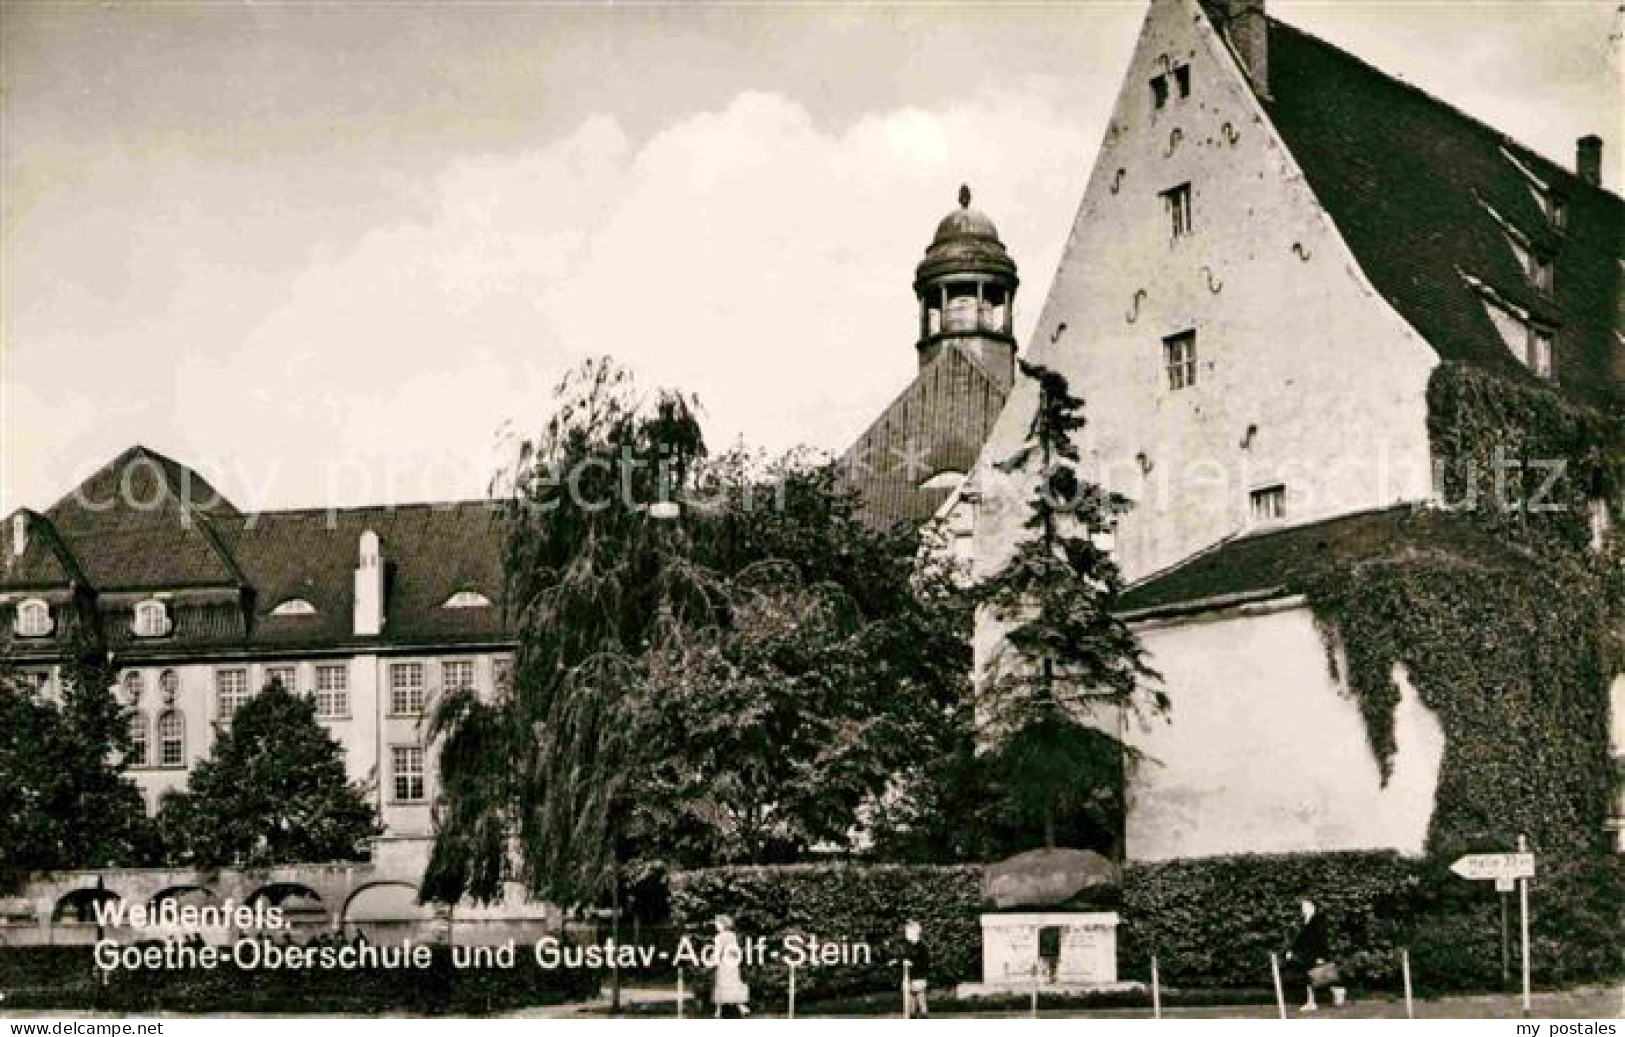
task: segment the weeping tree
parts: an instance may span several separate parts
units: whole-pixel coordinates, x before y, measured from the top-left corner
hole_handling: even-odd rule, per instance
[[[436,839],[423,887],[424,900],[495,899],[506,879],[517,878],[533,893],[564,904],[590,904],[615,888],[629,803],[650,708],[646,661],[653,646],[711,623],[716,604],[715,579],[695,562],[686,526],[670,521],[671,509],[704,451],[693,399],[675,392],[639,394],[627,372],[605,359],[595,359],[568,375],[556,392],[557,405],[539,438],[525,443],[506,479],[506,606],[520,644],[507,688],[488,701],[468,691],[448,691],[430,712],[429,735],[441,740],[440,767],[444,792],[436,818]]]
[[[1127,500],[1079,477],[1075,434],[1085,426],[1082,400],[1072,395],[1060,373],[1022,361],[1021,372],[1037,384],[1037,404],[1023,446],[997,467],[1032,486],[1020,541],[1002,568],[976,585],[973,597],[1005,630],[978,705],[993,772],[1007,808],[1015,818],[1042,831],[1046,848],[1055,848],[1058,822],[1081,816],[1108,830],[1119,845],[1125,774],[1139,756],[1117,733],[1123,716],[1146,707],[1161,714],[1168,704],[1135,634],[1113,613],[1123,580],[1107,546],[1117,518],[1131,506]]]

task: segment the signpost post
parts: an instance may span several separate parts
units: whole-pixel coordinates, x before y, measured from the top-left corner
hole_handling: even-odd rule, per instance
[[[1470,880],[1481,881],[1494,880],[1498,891],[1504,895],[1515,881],[1519,892],[1520,915],[1522,986],[1522,1013],[1527,1017],[1531,1010],[1531,1002],[1528,897],[1528,881],[1535,873],[1535,857],[1528,851],[1526,836],[1519,835],[1517,852],[1474,854],[1461,857],[1449,869],[1459,876]],[[1505,963],[1505,945],[1503,941],[1503,963]]]

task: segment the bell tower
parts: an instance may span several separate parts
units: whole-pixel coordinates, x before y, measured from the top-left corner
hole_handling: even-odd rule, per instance
[[[991,219],[971,206],[970,187],[961,185],[958,198],[959,206],[940,221],[934,238],[917,267],[914,288],[920,306],[920,336],[916,346],[922,371],[946,348],[959,348],[971,356],[1004,388],[1013,382],[1016,345],[1014,334],[1014,299],[1019,282],[1016,265],[1008,254]]]

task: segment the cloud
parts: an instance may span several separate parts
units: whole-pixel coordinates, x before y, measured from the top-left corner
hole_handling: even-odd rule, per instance
[[[305,264],[285,276],[228,269],[192,255],[187,280],[161,320],[119,328],[100,347],[131,357],[153,357],[138,413],[105,413],[91,467],[138,438],[219,475],[226,492],[247,508],[473,495],[483,491],[494,467],[493,445],[502,429],[536,429],[557,375],[588,353],[613,353],[653,384],[679,385],[701,394],[713,444],[744,438],[772,449],[803,442],[839,450],[902,388],[914,369],[912,271],[962,180],[971,184],[1023,268],[1029,314],[1052,270],[1089,163],[1084,132],[1104,111],[1067,111],[1018,94],[988,96],[950,109],[878,111],[840,126],[822,126],[792,97],[747,91],[715,109],[689,114],[637,145],[612,115],[594,115],[563,137],[526,150],[466,157],[396,186],[385,219],[341,249],[305,250]],[[24,502],[42,506],[70,487],[58,467],[68,445],[55,440],[8,450],[7,490]],[[38,383],[65,377],[65,364],[34,353],[24,374]]]

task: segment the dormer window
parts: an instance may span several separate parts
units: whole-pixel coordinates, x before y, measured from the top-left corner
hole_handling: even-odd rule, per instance
[[[314,606],[307,600],[300,598],[290,598],[281,602],[273,608],[271,614],[278,616],[307,616],[316,614]]]
[[[1531,371],[1538,377],[1549,380],[1553,378],[1553,352],[1554,334],[1551,329],[1537,325],[1531,324],[1528,331],[1528,338],[1526,362]]]
[[[54,626],[48,604],[41,599],[26,599],[17,605],[14,621],[14,630],[17,636],[28,638],[49,636]]]
[[[1561,230],[1567,227],[1568,211],[1566,199],[1550,191],[1542,193],[1542,205],[1548,219],[1554,228]]]
[[[153,638],[166,636],[170,632],[171,626],[166,604],[154,599],[140,602],[136,605],[133,629],[136,636]]]
[[[478,608],[489,607],[493,604],[490,599],[477,591],[467,590],[462,590],[453,594],[443,603],[442,607],[450,609],[465,608]]]
[[[1554,264],[1551,257],[1532,250],[1527,253],[1527,274],[1534,287],[1540,291],[1549,295],[1554,291]]]

